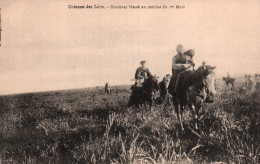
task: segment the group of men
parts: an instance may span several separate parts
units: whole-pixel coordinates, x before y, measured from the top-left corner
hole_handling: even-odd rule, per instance
[[[175,84],[178,83],[178,75],[182,72],[186,71],[187,70],[194,70],[194,67],[195,65],[192,58],[195,54],[194,50],[192,49],[185,51],[183,45],[179,44],[176,49],[177,53],[173,58],[172,61],[172,75],[173,85],[169,86],[169,87],[175,87]],[[132,87],[132,89],[137,87],[141,87],[144,80],[148,78],[148,77],[153,75],[151,73],[149,70],[146,66],[146,61],[142,61],[140,62],[141,66],[138,68],[137,69],[135,75],[135,83]],[[168,88],[169,83],[171,77],[168,73],[163,79],[160,85],[160,87],[165,87]],[[173,88],[174,91],[175,88]]]
[[[259,80],[260,74],[255,74],[254,78],[253,80],[251,75],[245,75],[245,83],[247,83],[249,81],[259,82],[260,78]]]
[[[243,86],[245,88],[248,90],[252,90],[256,84],[256,83],[260,82],[260,77],[259,79],[260,75],[259,74],[255,74],[254,78],[253,79],[251,75],[245,75],[245,80]]]

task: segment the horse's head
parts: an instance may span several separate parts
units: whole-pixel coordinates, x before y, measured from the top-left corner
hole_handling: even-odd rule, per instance
[[[216,90],[215,85],[216,87],[215,81],[216,83],[214,69],[217,67],[213,67],[208,65],[203,65],[197,70],[199,70],[203,78],[203,82],[204,84],[207,88],[210,95],[214,95],[216,94]]]

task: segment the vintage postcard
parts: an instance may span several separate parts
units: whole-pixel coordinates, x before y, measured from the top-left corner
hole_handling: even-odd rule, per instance
[[[219,0],[215,1],[199,0],[34,0],[0,0],[0,163],[131,163],[159,163],[163,164],[188,163],[260,163],[260,62],[260,0]]]

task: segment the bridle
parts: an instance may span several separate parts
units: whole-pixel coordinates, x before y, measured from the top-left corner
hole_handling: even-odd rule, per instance
[[[207,88],[207,85],[205,80],[206,76],[205,72],[203,71],[205,71],[203,67],[204,66],[200,67],[195,71],[198,71],[199,73],[199,75],[202,81],[202,86]],[[202,69],[202,70],[201,71],[201,69]]]

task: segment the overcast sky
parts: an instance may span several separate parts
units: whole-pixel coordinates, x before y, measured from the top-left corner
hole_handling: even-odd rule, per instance
[[[238,76],[250,73],[257,73],[260,69],[259,59],[260,45],[260,1],[256,0],[216,1],[196,0],[198,1],[184,0],[102,0],[97,1],[81,0],[62,1],[34,0],[7,1],[0,0],[1,14],[2,37],[0,51],[0,94],[6,94],[88,87],[102,85],[107,81],[113,85],[124,84],[131,84],[136,69],[139,65],[139,60],[146,60],[151,72],[161,78],[168,73],[171,73],[171,61],[176,52],[176,46],[180,43],[184,45],[185,49],[195,49],[194,61],[198,67],[204,61],[211,66],[217,66],[216,73],[218,77],[225,76],[228,71],[231,76]],[[103,5],[121,5],[134,4],[147,5],[164,4],[169,5],[176,4],[185,5],[185,10],[170,9],[166,10],[114,10],[109,9],[91,10],[84,9],[82,10],[68,9],[68,5],[93,5],[97,3]]]

